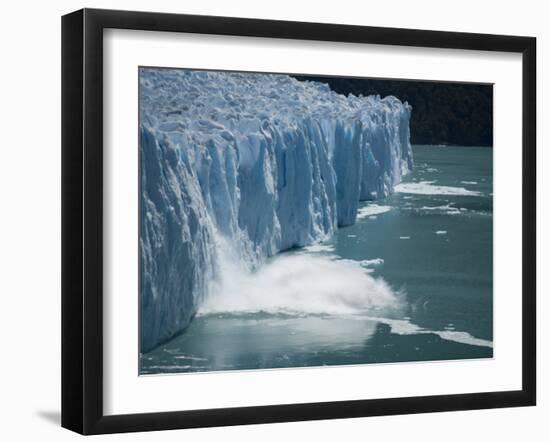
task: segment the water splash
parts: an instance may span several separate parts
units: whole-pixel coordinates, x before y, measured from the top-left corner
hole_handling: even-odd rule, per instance
[[[255,271],[251,271],[241,266],[240,262],[232,259],[231,252],[226,251],[220,260],[221,276],[213,286],[210,293],[199,310],[199,314],[237,312],[254,312],[283,313],[293,315],[325,314],[332,315],[364,314],[375,312],[379,315],[391,315],[402,311],[405,306],[403,292],[394,290],[384,279],[372,277],[359,263],[352,260],[340,260],[332,256],[301,254],[284,254],[274,258]]]

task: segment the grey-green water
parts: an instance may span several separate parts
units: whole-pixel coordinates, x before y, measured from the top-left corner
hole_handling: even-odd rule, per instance
[[[239,305],[198,315],[183,333],[140,358],[140,374],[315,366],[475,358],[489,358],[493,356],[492,233],[492,152],[491,148],[414,146],[415,169],[398,188],[396,193],[384,200],[363,204],[356,224],[339,230],[334,238],[319,246],[283,254],[272,259],[276,271],[252,285],[262,300],[254,310],[254,301],[247,300],[247,309],[240,310]],[[390,285],[398,302],[368,310],[330,312],[330,306],[341,307],[331,293],[323,299],[320,309],[310,309],[316,301],[315,279],[321,284],[329,275],[310,275],[303,288],[313,292],[297,305],[293,299],[283,306],[293,309],[277,309],[277,293],[289,295],[288,282],[296,278],[291,271],[298,264],[310,270],[303,261],[315,257],[363,266],[373,279],[382,279]],[[355,307],[357,300],[344,300]]]

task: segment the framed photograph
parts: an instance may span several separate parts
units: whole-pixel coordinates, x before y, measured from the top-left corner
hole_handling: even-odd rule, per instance
[[[62,426],[83,434],[93,434],[536,405],[535,183],[536,43],[535,38],[236,18],[84,9],[62,17]]]

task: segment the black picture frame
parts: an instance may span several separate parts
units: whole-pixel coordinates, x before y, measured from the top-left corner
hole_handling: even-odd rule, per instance
[[[536,401],[536,38],[526,37],[371,27],[158,13],[83,9],[64,16],[62,20],[62,426],[83,434],[96,434],[311,420],[535,405]],[[102,296],[103,272],[103,30],[108,28],[340,42],[432,48],[447,48],[518,53],[522,55],[522,146],[523,220],[522,295],[522,390],[492,392],[298,404],[289,404],[122,415],[105,415],[103,411],[103,300]]]

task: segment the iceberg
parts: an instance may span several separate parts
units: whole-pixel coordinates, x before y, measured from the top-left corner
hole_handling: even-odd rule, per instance
[[[203,71],[155,68],[139,68],[140,231],[139,235],[140,315],[140,352],[147,352],[186,328],[222,273],[224,262],[230,261],[250,270],[257,269],[267,258],[285,250],[316,244],[332,236],[337,228],[355,223],[360,201],[378,199],[389,195],[413,165],[409,133],[410,106],[394,97],[340,95],[334,92],[325,83],[303,82],[286,75]]]

